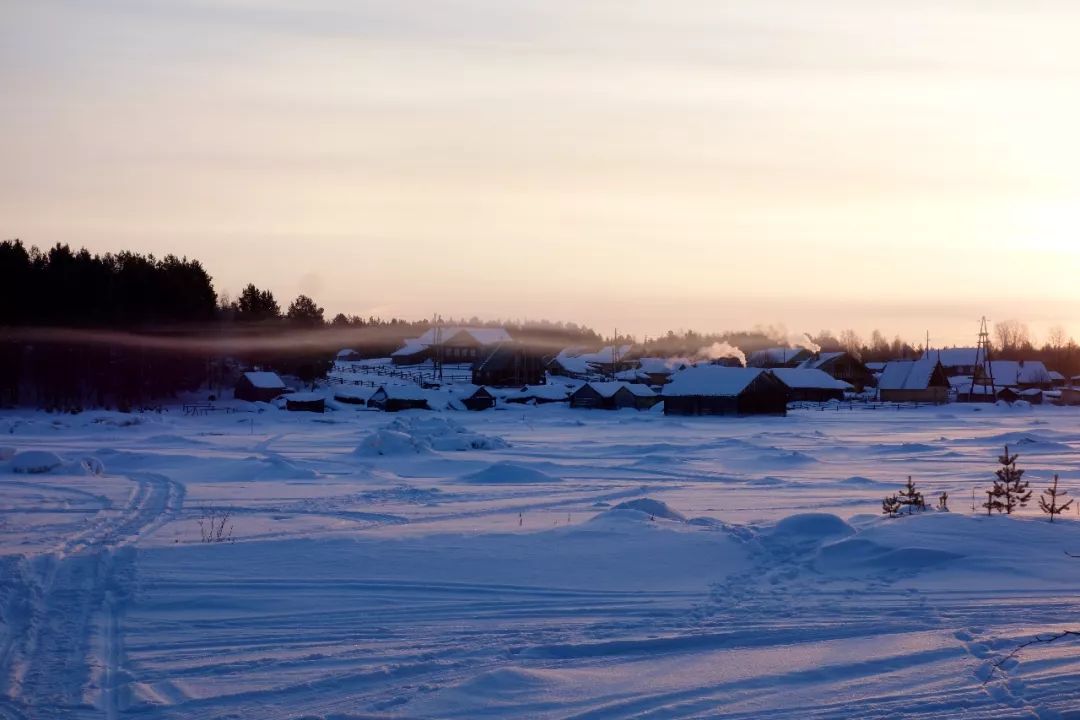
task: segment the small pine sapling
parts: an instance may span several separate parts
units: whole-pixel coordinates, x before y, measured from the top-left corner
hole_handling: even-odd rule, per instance
[[[999,456],[998,460],[1002,467],[996,471],[995,491],[999,490],[1000,501],[1006,513],[1010,514],[1017,507],[1025,507],[1032,495],[1028,482],[1022,479],[1024,470],[1016,468],[1016,462],[1019,456],[1015,454],[1011,455],[1006,445],[1004,456]]]
[[[898,514],[901,507],[900,501],[895,494],[890,496],[885,497],[882,502],[882,512],[889,517],[896,517]]]
[[[1059,504],[1059,500],[1063,500],[1067,493],[1065,490],[1059,490],[1058,485],[1058,475],[1054,474],[1053,485],[1044,490],[1039,499],[1039,505],[1042,511],[1050,516],[1050,522],[1052,523],[1055,515],[1063,512],[1069,508],[1073,502],[1071,498]]]
[[[943,491],[938,498],[938,511],[949,511],[947,503],[948,499],[948,495],[947,491]]]
[[[907,507],[907,513],[910,514],[915,511],[921,511],[926,509],[926,505],[923,494],[917,489],[911,476],[909,476],[905,487],[898,492],[898,499],[900,504]]]

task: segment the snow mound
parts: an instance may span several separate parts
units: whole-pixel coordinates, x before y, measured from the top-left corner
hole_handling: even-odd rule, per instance
[[[0,446],[0,462],[5,462],[12,459],[16,453],[16,449],[13,447],[4,446]]]
[[[369,434],[353,452],[361,456],[391,456],[412,455],[430,452],[430,446],[420,441],[409,434],[393,430],[381,429]]]
[[[623,511],[627,510],[636,511],[654,517],[683,522],[687,521],[685,516],[671,509],[666,503],[650,498],[641,498],[617,504],[611,511]]]
[[[482,673],[468,680],[456,688],[471,697],[488,697],[511,696],[526,692],[532,692],[550,685],[549,681],[541,672],[510,667]]]
[[[266,480],[275,479],[287,480],[292,479],[314,479],[318,477],[318,473],[313,470],[298,467],[291,462],[276,454],[258,460],[262,467],[258,474],[260,479]]]
[[[853,536],[822,547],[818,554],[817,565],[821,570],[834,571],[855,570],[865,568],[878,568],[884,572],[907,572],[920,570],[961,558],[961,554],[937,549],[918,547],[889,547],[873,541]]]
[[[418,417],[408,416],[397,418],[386,426],[386,430],[404,434],[412,438],[417,443],[426,448],[439,451],[491,450],[509,447],[509,443],[499,436],[488,436],[472,432],[454,421],[443,417],[435,416]]]
[[[511,463],[502,462],[494,464],[485,469],[462,477],[462,481],[475,484],[527,484],[560,482],[560,479],[535,469]]]
[[[798,542],[817,541],[831,538],[849,536],[855,533],[854,528],[838,516],[827,513],[806,513],[789,516],[781,520],[772,530],[771,534],[772,538],[789,540]]]
[[[767,476],[760,478],[753,478],[747,481],[747,485],[758,486],[778,486],[787,484],[786,481],[781,478],[774,476]]]
[[[11,468],[14,472],[34,474],[46,473],[63,465],[63,461],[57,454],[47,451],[25,451],[15,453],[11,459]]]
[[[839,481],[839,484],[854,487],[876,487],[882,484],[867,477],[859,476],[852,476]]]

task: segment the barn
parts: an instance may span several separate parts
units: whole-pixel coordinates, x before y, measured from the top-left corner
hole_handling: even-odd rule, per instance
[[[895,361],[887,364],[878,382],[879,400],[887,402],[910,402],[944,404],[949,400],[950,382],[942,365],[934,359],[924,358],[912,361]]]
[[[875,385],[875,378],[870,369],[860,360],[849,352],[841,351],[839,352],[820,352],[799,365],[799,368],[821,370],[833,378],[849,384],[858,392],[862,392],[866,387]]]
[[[664,411],[666,415],[786,415],[788,388],[770,371],[759,368],[736,368],[713,365],[703,365],[685,369],[672,375],[670,383],[663,390]]]
[[[387,412],[394,412],[411,409],[430,409],[427,399],[422,390],[418,386],[406,385],[383,385],[371,395],[368,401],[368,405]]]
[[[254,402],[259,401],[268,402],[288,391],[286,385],[276,373],[263,371],[252,371],[243,373],[236,383],[234,390],[234,398]]]
[[[832,400],[843,400],[845,392],[853,390],[852,384],[836,379],[824,371],[817,369],[807,369],[801,368],[776,368],[771,371],[789,390],[788,401],[807,402],[826,402]]]
[[[571,408],[612,409],[634,408],[640,410],[651,408],[660,398],[649,388],[642,384],[614,381],[610,382],[587,382],[569,395]]]
[[[498,345],[483,357],[475,362],[472,369],[472,380],[474,384],[495,387],[519,387],[527,385],[543,385],[546,380],[545,364],[542,358],[519,343],[505,342]]]

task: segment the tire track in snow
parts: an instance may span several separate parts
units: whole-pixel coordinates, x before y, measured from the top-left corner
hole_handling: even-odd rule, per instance
[[[107,718],[115,718],[120,709],[122,652],[119,623],[134,571],[134,541],[177,515],[183,507],[184,487],[159,473],[134,473],[128,476],[135,484],[122,509],[102,508],[87,528],[64,542],[53,554],[21,562],[18,573],[5,574],[0,595],[8,599],[3,605],[9,637],[0,654],[2,688],[8,697],[0,706],[0,717],[63,718],[94,711],[95,701]],[[12,609],[19,599],[28,599],[20,615]],[[99,648],[94,648],[95,635],[101,635]],[[15,624],[6,619],[8,615],[19,618]]]

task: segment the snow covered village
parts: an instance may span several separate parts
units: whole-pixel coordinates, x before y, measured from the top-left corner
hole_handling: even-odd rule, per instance
[[[0,11],[0,461],[0,720],[521,720],[686,718],[740,720],[1080,719],[1080,168],[1079,7],[1063,0],[939,3],[762,0],[751,3],[476,0],[421,4],[364,0],[7,1]]]

